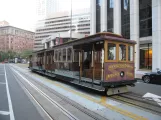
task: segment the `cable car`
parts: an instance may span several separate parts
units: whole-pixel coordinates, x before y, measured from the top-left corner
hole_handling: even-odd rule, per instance
[[[74,85],[81,86],[100,91],[105,91],[107,95],[119,94],[120,93],[128,92],[127,87],[128,85],[133,86],[136,81],[134,78],[135,74],[134,69],[134,47],[136,43],[134,40],[125,39],[120,35],[115,34],[107,32],[102,32],[104,33],[99,33],[79,39],[71,41],[66,42],[62,44],[55,45],[54,47],[39,51],[35,52],[30,58],[30,63],[29,68],[33,71],[49,76],[67,81]]]

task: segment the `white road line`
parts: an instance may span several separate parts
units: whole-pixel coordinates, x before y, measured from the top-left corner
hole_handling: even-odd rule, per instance
[[[11,113],[7,111],[0,111],[0,114],[3,115],[9,115]]]
[[[51,117],[40,104],[29,91],[23,86],[21,87],[24,88],[26,91],[32,98],[37,104],[45,113],[49,118],[51,120],[53,120]],[[17,82],[18,82],[18,81],[15,75],[13,74],[14,77]]]
[[[10,120],[15,120],[14,113],[13,112],[12,103],[9,90],[7,77],[6,73],[6,69],[4,64],[5,77],[6,83],[6,87],[8,100],[9,107],[10,115]]]
[[[4,82],[0,82],[0,84],[7,84]]]
[[[50,115],[49,117],[49,115],[45,110],[40,104],[33,96],[25,87],[24,88],[27,92],[37,104],[44,112],[49,118],[51,120],[53,120],[53,117],[52,119]]]
[[[36,92],[38,92],[43,96],[52,104],[56,107],[63,113],[67,116],[72,120],[80,120],[77,118],[72,114],[64,108],[58,103],[51,98],[46,94],[38,88],[32,83],[29,81],[24,77],[16,70],[15,71],[12,67],[12,70],[16,73],[25,81],[36,90],[38,91]]]

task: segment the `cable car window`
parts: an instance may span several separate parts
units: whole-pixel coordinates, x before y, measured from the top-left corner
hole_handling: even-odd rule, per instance
[[[42,64],[45,65],[46,64],[45,61],[45,54],[42,58]]]
[[[48,55],[46,56],[47,62],[46,61],[47,65],[49,60],[48,58]]]
[[[94,59],[96,61],[94,62],[101,63],[101,59],[102,51],[96,51],[94,55]]]
[[[58,52],[59,51],[55,50],[55,61],[58,61]]]
[[[74,50],[74,62],[79,62],[79,51],[81,50]]]
[[[42,56],[41,59],[41,63],[43,66],[44,62],[44,56]]]
[[[52,65],[53,58],[52,54],[50,54],[50,62]]]
[[[68,48],[67,51],[67,60],[70,61],[72,60],[72,48]]]
[[[53,53],[53,58],[52,58],[54,62],[54,60],[55,57]]]
[[[116,44],[112,43],[108,43],[108,54],[107,52],[108,56],[107,55],[108,59],[109,60],[116,60]]]
[[[61,55],[61,50],[59,50],[58,55],[58,61],[61,61],[62,53]]]
[[[42,58],[40,56],[40,64],[42,64]]]
[[[126,45],[120,44],[119,47],[119,60],[122,61],[126,61]]]
[[[66,49],[63,49],[63,53],[62,51],[63,55],[63,61],[66,61]]]
[[[128,46],[128,59],[129,61],[133,61],[133,46]]]
[[[48,64],[52,63],[51,62],[51,58],[49,53],[48,55]]]

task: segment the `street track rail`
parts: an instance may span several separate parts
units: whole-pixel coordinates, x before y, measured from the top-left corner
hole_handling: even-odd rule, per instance
[[[19,84],[23,85],[23,87],[26,91],[32,98],[43,111],[48,117],[50,120],[54,120],[52,117],[44,108],[35,98],[29,91],[22,83],[23,82],[21,82],[16,79],[16,80]],[[14,75],[15,79],[16,78],[18,77]]]
[[[65,109],[59,104],[55,101],[52,99],[42,91],[29,81],[20,74],[17,72],[16,72],[19,76],[23,78],[31,87],[32,85],[32,89],[33,88],[44,97],[49,101],[51,102],[49,103],[51,103],[58,108],[60,108],[58,109],[70,119],[73,120],[80,120],[77,118]],[[25,88],[29,91],[29,90],[26,86]],[[25,86],[24,83],[23,83],[20,81],[24,86]],[[30,93],[31,95],[31,92]]]
[[[152,101],[142,98],[142,96],[134,93],[125,93],[127,94],[123,94],[111,96],[112,99],[126,103],[128,103],[128,104],[136,106],[145,110],[147,110],[151,112],[156,114],[161,115],[161,107]]]
[[[46,89],[50,92],[52,93],[63,100],[64,101],[71,105],[85,114],[96,120],[108,120],[108,119],[103,117],[96,113],[93,113],[87,109],[81,107],[76,104],[70,100],[63,96],[58,93],[52,89],[46,86],[41,83],[34,80],[25,74],[22,73],[18,75],[20,76],[21,77],[26,76],[24,77],[28,82],[33,87],[34,85],[36,89],[34,89],[40,92],[44,95],[46,96],[44,92],[37,88],[34,84],[27,80],[27,79],[31,79],[37,84]],[[43,107],[36,99],[29,90],[24,84],[25,83],[21,83],[23,82],[19,80],[19,82],[23,85],[25,89],[34,100],[36,100],[36,102],[47,115],[50,119],[50,120],[54,120],[54,118],[52,118],[52,117]],[[62,109],[65,113],[71,120],[77,120],[79,119],[69,113],[66,109],[65,112],[64,110],[61,106],[57,105],[62,108]],[[46,97],[49,98],[51,101],[52,102],[54,101],[48,96]],[[14,72],[16,72],[13,67],[12,67]],[[20,75],[22,74],[23,76]],[[18,72],[16,73],[18,74]]]

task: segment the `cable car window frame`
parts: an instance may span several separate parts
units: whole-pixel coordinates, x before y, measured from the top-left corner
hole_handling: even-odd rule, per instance
[[[66,48],[67,50],[67,62],[72,62],[73,58],[73,48],[71,47]],[[68,49],[71,49],[71,53],[70,60],[68,60]]]
[[[118,60],[118,51],[117,53],[118,49],[118,42],[108,41],[110,40],[105,40],[104,45],[105,50],[104,55],[104,62],[117,62]],[[114,44],[116,45],[116,49],[115,53],[116,57],[115,60],[108,60],[108,45],[109,43]]]
[[[58,49],[58,62],[62,62],[62,49]]]
[[[118,44],[118,61],[121,62],[128,62],[128,44],[120,42]],[[126,57],[125,55],[126,60],[120,60],[120,53],[119,55],[120,51],[120,48],[119,50],[120,46],[121,45],[125,45],[126,51],[125,50],[126,54],[125,53]]]
[[[46,63],[47,65],[49,61],[48,57],[48,54],[46,54]]]
[[[132,51],[133,57],[132,55],[133,60],[131,62],[129,59],[129,48],[128,51],[128,62],[129,62],[133,63],[135,60],[135,47],[134,46],[136,45],[130,44],[129,43],[127,47],[132,47],[133,49],[133,53]]]
[[[73,62],[79,62],[79,55],[80,49],[73,49]],[[76,53],[78,53],[77,55],[76,57]],[[78,58],[76,61],[77,56]]]
[[[58,62],[58,49],[57,49],[55,50],[54,51],[54,62]]]
[[[62,48],[62,61],[65,62],[67,61],[67,48]],[[65,60],[64,57],[64,49],[65,51]]]

